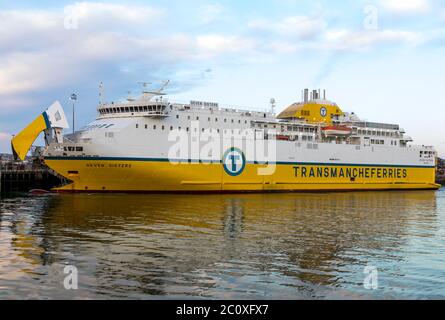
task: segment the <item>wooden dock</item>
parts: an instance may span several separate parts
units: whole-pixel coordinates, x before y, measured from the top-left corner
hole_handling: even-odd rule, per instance
[[[26,170],[0,170],[0,192],[4,194],[8,193],[23,192],[27,192],[33,189],[40,189],[49,190],[54,187],[60,185],[64,183],[63,179],[59,176],[53,173],[49,169]]]

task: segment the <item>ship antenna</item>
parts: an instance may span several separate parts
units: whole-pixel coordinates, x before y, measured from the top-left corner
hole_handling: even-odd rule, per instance
[[[170,82],[170,80],[166,80],[165,82],[164,80],[159,90],[157,91],[161,93],[168,85]]]
[[[274,114],[276,104],[276,100],[273,98],[270,99],[271,109],[271,114]]]
[[[128,91],[127,90],[128,96],[126,100],[129,102],[135,101],[135,100],[131,95],[131,91],[129,90]]]
[[[77,94],[73,93],[72,93],[69,98],[72,102],[72,123],[73,129],[72,127],[73,133],[74,135],[75,131],[75,103],[77,100]]]
[[[149,82],[137,82],[137,83],[142,85],[144,89],[143,93],[144,92],[146,91],[145,88],[149,87],[147,86],[153,83]]]
[[[103,98],[104,100],[104,86],[102,81],[101,80],[99,87],[99,105],[103,105],[104,101]]]

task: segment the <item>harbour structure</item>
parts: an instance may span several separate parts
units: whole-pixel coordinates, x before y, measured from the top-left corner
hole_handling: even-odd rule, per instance
[[[301,101],[290,105],[277,115],[272,111],[276,100],[271,100],[272,110],[263,112],[224,107],[214,102],[192,101],[185,103],[170,102],[162,89],[155,91],[144,91],[141,96],[116,103],[99,103],[95,120],[74,133],[63,135],[61,131],[69,126],[60,103],[55,103],[11,141],[16,157],[23,158],[39,132],[44,131],[46,146],[43,154],[46,164],[71,182],[56,190],[63,192],[251,192],[286,191],[388,190],[438,189],[435,179],[437,153],[432,146],[414,145],[412,140],[398,124],[363,121],[356,114],[345,112],[334,102],[326,99],[326,91],[303,89]]]
[[[54,172],[42,163],[39,158],[33,157],[27,157],[26,162],[19,163],[13,160],[12,155],[6,154],[0,154],[0,193],[4,195],[6,194],[27,192],[36,189],[43,189],[47,190],[53,187],[62,185],[67,183],[66,179]]]

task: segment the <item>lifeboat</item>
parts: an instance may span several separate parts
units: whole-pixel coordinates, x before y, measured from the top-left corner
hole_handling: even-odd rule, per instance
[[[351,134],[352,130],[352,129],[346,126],[327,126],[322,128],[322,132],[323,132],[325,136],[346,136]]]
[[[276,140],[290,141],[288,140],[290,140],[290,137],[286,135],[276,135]]]

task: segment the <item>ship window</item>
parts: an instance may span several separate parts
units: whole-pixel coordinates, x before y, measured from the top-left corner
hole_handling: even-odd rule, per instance
[[[238,123],[241,124],[241,120],[238,120]]]
[[[231,119],[231,123],[234,123],[234,119]]]
[[[209,116],[208,119],[209,123],[211,120],[211,118]]]
[[[181,127],[178,127],[179,132],[181,129]]]
[[[130,107],[129,110],[130,108],[130,112],[134,112],[134,107]]]
[[[215,122],[218,122],[218,118],[215,118]]]
[[[140,125],[136,124],[136,128],[139,128],[139,126]]]
[[[173,126],[170,126],[170,130],[173,130]]]
[[[188,116],[187,119],[190,120],[190,116]]]
[[[162,130],[166,129],[165,128],[164,124],[162,127]]]
[[[146,123],[145,125],[145,129],[148,129],[148,125]]]
[[[156,125],[155,126],[154,124],[153,129],[156,130]]]
[[[199,117],[196,117],[196,120],[199,120]]]
[[[176,118],[179,119],[179,115],[176,115]]]
[[[148,111],[148,107],[146,106],[144,106],[143,110],[144,108],[144,112],[147,112]]]
[[[125,112],[129,112],[129,107],[125,107]]]
[[[189,127],[188,128],[187,126],[186,131],[189,132]]]

